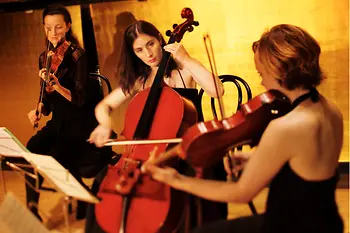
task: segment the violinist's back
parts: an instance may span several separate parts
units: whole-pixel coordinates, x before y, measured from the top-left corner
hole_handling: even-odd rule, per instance
[[[310,100],[305,101],[295,108],[295,110],[283,118],[278,120],[278,124],[284,124],[284,127],[289,127],[290,139],[300,146],[293,148],[293,154],[290,160],[290,164],[297,174],[298,174],[307,180],[323,180],[333,176],[335,171],[342,147],[343,139],[343,120],[342,115],[338,107],[333,104],[320,95],[318,102],[314,103]],[[304,127],[296,127],[302,125]]]

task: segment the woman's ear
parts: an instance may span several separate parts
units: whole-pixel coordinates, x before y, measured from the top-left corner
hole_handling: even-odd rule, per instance
[[[163,42],[161,34],[159,32],[158,36],[158,40],[161,46],[166,46],[162,44],[164,43]]]
[[[71,23],[67,23],[67,31],[65,32],[68,32],[71,27]]]

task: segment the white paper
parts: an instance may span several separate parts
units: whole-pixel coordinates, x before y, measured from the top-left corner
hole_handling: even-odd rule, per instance
[[[16,198],[11,192],[8,192],[5,197],[4,201],[0,206],[0,226],[1,232],[12,233],[49,233],[50,231],[44,227],[42,223],[18,200]]]
[[[52,157],[47,155],[41,155],[35,154],[28,152],[24,146],[4,127],[0,127],[0,155],[11,157],[22,157],[28,161],[33,167],[37,169],[40,174],[46,178],[55,186],[57,190],[62,192],[66,196],[71,197],[88,202],[93,203],[98,203],[99,201],[96,197],[90,194],[61,164]]]
[[[13,136],[5,127],[0,127],[0,155],[7,157],[22,157],[23,153],[27,151],[23,145],[18,141],[18,139]]]
[[[52,184],[56,186],[58,190],[59,190],[67,196],[71,197],[88,202],[93,203],[99,203],[98,199],[89,193],[62,165],[51,156],[34,154],[27,152],[23,153],[23,157],[38,170],[38,172],[46,178],[48,178]]]

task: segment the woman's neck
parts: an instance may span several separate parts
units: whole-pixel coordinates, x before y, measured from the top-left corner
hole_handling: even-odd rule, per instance
[[[283,92],[290,100],[293,103],[296,99],[304,94],[305,94],[311,91],[306,89],[302,89],[288,90],[284,89]]]

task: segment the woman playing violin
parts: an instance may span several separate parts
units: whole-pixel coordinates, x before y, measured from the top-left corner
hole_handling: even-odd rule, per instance
[[[338,178],[337,167],[343,140],[343,122],[342,115],[339,109],[322,95],[317,92],[316,88],[324,78],[319,65],[320,46],[310,34],[301,28],[291,25],[282,24],[275,26],[263,34],[259,40],[253,43],[254,59],[256,68],[262,79],[261,83],[267,90],[276,89],[286,95],[292,102],[293,109],[287,114],[270,122],[255,150],[250,152],[236,152],[233,159],[241,161],[244,166],[243,174],[237,183],[204,180],[185,176],[170,168],[158,166],[152,162],[152,158],[142,167],[143,171],[152,175],[155,180],[165,183],[173,187],[213,201],[227,202],[246,203],[251,200],[263,189],[269,184],[269,191],[265,213],[260,215],[216,222],[199,228],[194,232],[226,232],[303,233],[339,233],[343,232],[343,224],[335,200],[335,191]],[[233,173],[227,165],[227,173]]]
[[[80,46],[72,31],[71,26],[72,22],[71,17],[67,9],[59,5],[53,5],[43,10],[43,22],[47,43],[48,51],[44,51],[39,58],[39,75],[44,81],[47,72],[49,72],[49,81],[42,85],[46,85],[43,95],[42,102],[39,103],[39,115],[36,114],[36,110],[30,111],[28,115],[30,121],[33,125],[38,121],[41,113],[47,116],[51,113],[52,117],[43,128],[36,133],[27,143],[27,147],[30,152],[45,155],[51,155],[73,174],[79,179],[83,176],[92,176],[99,171],[102,166],[105,166],[107,158],[110,154],[111,150],[107,148],[99,149],[85,141],[87,140],[91,131],[98,125],[94,115],[94,109],[96,105],[101,98],[98,93],[92,93],[93,84],[90,81],[87,64],[87,59],[84,51]],[[40,218],[35,204],[39,199],[39,193],[36,192],[26,183],[27,205],[39,219]],[[61,60],[52,58],[50,69],[56,66],[57,70],[46,70],[47,56],[56,56],[58,52],[62,56]],[[31,177],[26,177],[27,181],[35,187],[35,182]],[[44,179],[40,177],[40,186]],[[93,152],[102,153],[95,156]],[[68,45],[66,48],[62,49],[63,45]]]
[[[90,142],[95,144],[100,147],[104,145],[111,136],[112,126],[110,116],[110,112],[114,109],[118,108],[123,102],[137,93],[147,88],[151,87],[162,59],[164,50],[172,54],[164,76],[164,83],[173,88],[185,97],[191,100],[196,107],[199,114],[201,114],[201,105],[196,86],[197,84],[204,89],[207,94],[213,97],[217,96],[211,73],[199,62],[188,54],[182,44],[178,43],[167,44],[158,29],[150,23],[139,19],[125,30],[121,52],[121,58],[118,65],[118,69],[120,74],[120,85],[97,105],[95,112],[99,125],[90,135]],[[226,218],[227,210],[225,205],[219,203],[218,214],[214,219],[221,219]],[[219,81],[218,94],[222,95],[224,91],[221,81]],[[194,173],[187,165],[184,165],[185,172]],[[202,122],[203,116],[199,115],[198,120]],[[225,174],[221,177],[214,178],[222,179],[226,178]],[[87,226],[86,229],[93,229],[93,226]],[[223,165],[221,169],[224,173]],[[208,171],[214,173],[218,171]],[[216,211],[211,208],[213,213]],[[105,174],[101,174],[102,178]]]

